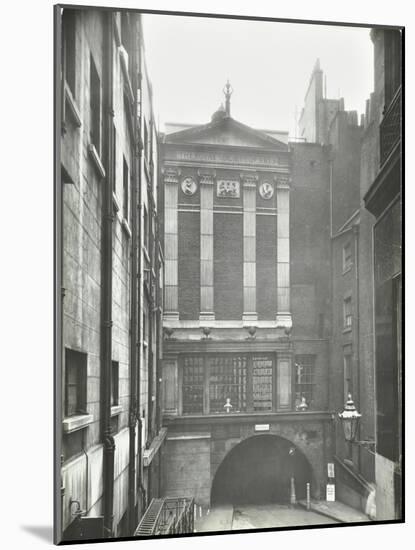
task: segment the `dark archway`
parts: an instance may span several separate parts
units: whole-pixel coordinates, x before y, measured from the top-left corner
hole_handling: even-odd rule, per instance
[[[294,476],[297,499],[305,498],[307,481],[311,483],[312,471],[310,464],[304,455],[296,446],[286,439],[273,435],[268,434],[250,437],[239,444],[231,450],[221,463],[213,480],[211,492],[211,506],[228,503],[234,504],[285,503],[290,502],[290,477]]]

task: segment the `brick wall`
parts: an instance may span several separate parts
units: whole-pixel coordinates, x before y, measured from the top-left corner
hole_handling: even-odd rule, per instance
[[[214,306],[216,318],[221,320],[242,318],[243,310],[243,218],[241,214],[230,214],[214,213]]]
[[[290,198],[290,220],[291,286],[291,296],[293,323],[293,338],[327,338],[329,326],[330,274],[329,192],[329,170],[326,149],[316,144],[292,143],[292,184]]]
[[[179,258],[178,267],[178,295],[180,319],[198,319],[200,310],[200,212],[178,212],[178,254]]]
[[[277,312],[277,294],[275,290],[277,287],[277,248],[276,244],[277,234],[277,221],[275,216],[256,215],[256,273],[257,295],[257,311],[259,320],[274,320]]]

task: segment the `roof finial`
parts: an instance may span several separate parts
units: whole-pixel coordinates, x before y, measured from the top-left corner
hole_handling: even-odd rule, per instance
[[[226,84],[223,90],[225,97],[226,101],[225,106],[226,116],[230,118],[230,99],[233,92],[233,89],[230,84],[229,79],[228,79]]]

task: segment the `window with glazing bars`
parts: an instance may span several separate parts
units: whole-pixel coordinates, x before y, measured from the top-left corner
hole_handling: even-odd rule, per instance
[[[210,359],[209,380],[209,405],[210,413],[221,413],[225,412],[224,406],[228,397],[232,406],[232,412],[237,412],[246,411],[247,405],[247,356],[221,356]]]
[[[309,407],[312,406],[313,400],[314,377],[315,369],[315,355],[295,355],[295,401],[296,405],[299,405],[302,397],[305,397],[306,402]]]
[[[204,362],[203,357],[191,356],[186,356],[183,361],[183,374],[182,393],[183,413],[203,413],[204,374]]]
[[[87,354],[66,348],[65,351],[65,416],[68,417],[81,414],[87,414],[86,410],[87,388]]]

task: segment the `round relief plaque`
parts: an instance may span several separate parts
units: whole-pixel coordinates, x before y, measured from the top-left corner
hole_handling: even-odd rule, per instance
[[[259,190],[259,192],[262,198],[266,200],[270,199],[272,198],[274,193],[274,189],[272,184],[268,182],[264,182],[260,185]]]
[[[189,196],[194,195],[197,189],[197,185],[195,181],[192,177],[189,176],[184,178],[181,183],[181,188],[184,194],[189,195]]]

